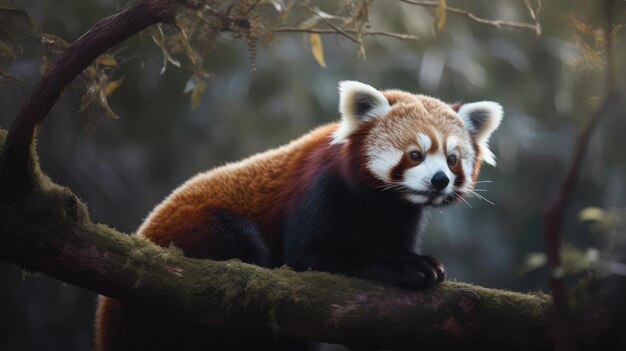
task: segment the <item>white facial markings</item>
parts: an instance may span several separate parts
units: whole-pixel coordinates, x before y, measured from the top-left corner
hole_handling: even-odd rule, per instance
[[[447,192],[451,191],[455,177],[455,176],[449,169],[447,163],[446,156],[440,152],[434,155],[430,154],[426,156],[423,162],[416,166],[411,168],[406,171],[403,183],[408,188],[418,191],[432,191],[431,182],[432,177],[439,171],[443,171],[450,180],[450,182],[442,191]]]
[[[429,200],[429,198],[427,196],[415,194],[406,194],[405,197],[408,201],[417,204],[424,204],[428,202]]]
[[[448,154],[449,156],[455,148],[460,144],[460,142],[458,138],[454,136],[451,136],[447,139],[446,144],[446,150]]]
[[[422,153],[425,154],[430,148],[432,144],[432,142],[430,138],[426,135],[422,133],[418,133],[417,136],[417,141],[421,147],[422,149]]]
[[[394,148],[388,148],[381,150],[374,150],[372,149],[368,150],[368,161],[367,165],[370,171],[379,179],[385,182],[390,182],[391,180],[389,176],[392,169],[399,163],[403,156],[403,152]]]
[[[434,151],[440,152],[443,152],[443,146],[442,142],[443,138],[441,134],[436,130],[433,130],[432,133],[433,133],[438,146],[438,149]]]

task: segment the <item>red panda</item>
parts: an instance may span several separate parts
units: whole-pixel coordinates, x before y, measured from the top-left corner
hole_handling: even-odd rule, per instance
[[[310,269],[376,280],[409,288],[420,288],[445,280],[445,266],[434,257],[417,254],[416,240],[424,225],[424,212],[430,206],[440,206],[456,202],[475,186],[482,160],[495,166],[495,159],[488,147],[488,140],[503,118],[502,106],[493,102],[449,105],[435,98],[395,90],[381,91],[357,81],[344,81],[339,84],[340,122],[322,126],[286,145],[197,175],[179,187],[151,212],[136,233],[162,246],[176,245],[189,257],[222,260],[234,258],[272,268],[285,264],[298,271]],[[169,326],[174,322],[133,309],[132,304],[100,296],[96,322],[96,345],[99,350],[147,349],[146,338],[166,337],[149,347],[163,348],[170,342],[178,348],[197,345],[195,336],[205,331],[195,330],[196,335],[179,337],[171,330],[157,332],[151,328]]]

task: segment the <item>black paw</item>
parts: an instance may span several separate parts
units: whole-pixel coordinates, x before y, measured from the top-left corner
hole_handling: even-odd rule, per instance
[[[403,265],[399,281],[401,285],[412,288],[421,288],[430,286],[436,283],[444,281],[446,277],[446,270],[444,265],[437,259],[431,256],[425,255],[408,255],[397,260]]]

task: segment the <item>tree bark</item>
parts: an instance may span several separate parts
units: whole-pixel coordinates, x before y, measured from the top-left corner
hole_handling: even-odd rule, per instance
[[[295,272],[285,267],[268,269],[235,261],[220,262],[187,258],[175,247],[164,249],[138,236],[124,234],[101,224],[94,224],[90,221],[86,206],[68,189],[55,184],[45,175],[39,171],[32,175],[35,180],[33,190],[18,197],[0,197],[0,258],[78,286],[115,298],[153,306],[184,320],[230,329],[260,333],[273,333],[278,336],[381,348],[404,348],[433,347],[449,349],[465,345],[516,350],[539,350],[549,348],[548,329],[552,304],[550,297],[543,293],[527,294],[491,289],[454,282],[446,282],[431,289],[416,291],[402,289],[364,280],[316,272]],[[6,132],[0,130],[0,145]]]

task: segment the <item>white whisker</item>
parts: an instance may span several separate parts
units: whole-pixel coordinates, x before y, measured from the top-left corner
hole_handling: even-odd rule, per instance
[[[477,193],[472,190],[468,190],[468,192],[480,199],[485,201],[491,204],[491,205],[495,205],[495,204],[483,196]]]
[[[452,194],[460,199],[464,202],[471,208],[472,208],[474,207],[470,205],[469,202],[466,201],[463,197],[464,196],[462,196],[455,191],[453,191]]]

